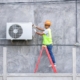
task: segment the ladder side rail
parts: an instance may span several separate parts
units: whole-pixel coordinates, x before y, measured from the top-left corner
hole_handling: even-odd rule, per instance
[[[36,64],[36,66],[34,72],[35,74],[38,70],[38,69],[40,62],[41,56],[42,58],[43,47],[42,48],[40,52],[40,56],[39,54],[38,60]]]

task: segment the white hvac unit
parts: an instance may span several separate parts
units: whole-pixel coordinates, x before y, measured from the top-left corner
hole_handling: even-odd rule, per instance
[[[6,34],[6,39],[11,40],[32,40],[32,23],[30,22],[28,23],[7,23]]]

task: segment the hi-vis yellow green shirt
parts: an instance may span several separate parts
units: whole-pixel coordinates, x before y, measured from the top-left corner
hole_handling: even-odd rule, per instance
[[[43,45],[48,45],[53,44],[52,38],[51,29],[49,28],[47,29],[42,33],[44,33],[43,38]]]

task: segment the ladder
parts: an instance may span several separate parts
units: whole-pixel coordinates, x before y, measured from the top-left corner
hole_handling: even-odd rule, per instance
[[[40,52],[40,56],[39,54],[38,60],[36,64],[36,66],[34,72],[35,74],[38,70],[38,69],[42,55],[43,50],[45,50],[49,60],[51,65],[53,66],[51,66],[54,73],[57,73],[57,71],[56,67],[55,67],[53,62],[52,61],[51,57],[47,48],[47,46],[43,45],[41,51]]]

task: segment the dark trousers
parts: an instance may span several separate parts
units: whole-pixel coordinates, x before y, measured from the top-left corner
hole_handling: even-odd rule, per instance
[[[54,55],[52,51],[53,46],[51,45],[47,45],[47,48],[50,54],[52,60],[54,64],[56,63]]]

